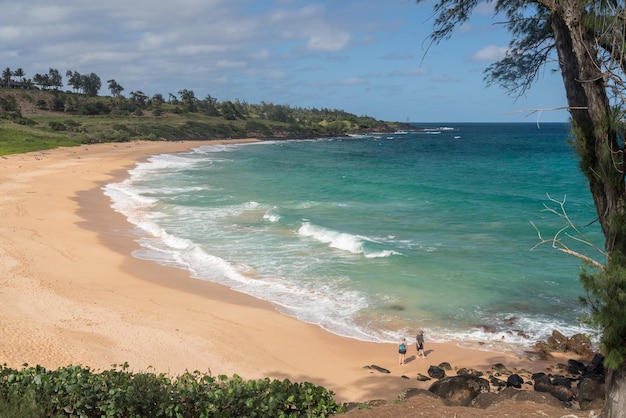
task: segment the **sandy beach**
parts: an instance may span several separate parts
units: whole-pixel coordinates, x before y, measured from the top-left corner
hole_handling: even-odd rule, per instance
[[[102,185],[122,177],[137,161],[155,154],[176,152],[219,142],[140,142],[92,145],[0,157],[0,362],[19,369],[24,363],[52,368],[79,363],[97,370],[127,362],[134,371],[152,370],[176,375],[187,370],[229,375],[237,374],[246,379],[271,378],[313,382],[334,391],[338,401],[393,400],[403,388],[430,386],[414,379],[417,373],[427,374],[428,367],[447,360],[453,367],[472,367],[485,370],[495,363],[537,371],[545,369],[545,364],[491,352],[461,348],[453,344],[437,344],[426,341],[427,359],[415,358],[415,346],[410,344],[407,364],[398,365],[397,344],[367,343],[334,335],[314,326],[280,314],[268,303],[230,290],[223,286],[193,279],[184,271],[133,258],[131,254],[136,247],[132,228],[121,215],[111,209],[109,199],[101,191]],[[374,363],[392,372],[386,375],[363,368]]]

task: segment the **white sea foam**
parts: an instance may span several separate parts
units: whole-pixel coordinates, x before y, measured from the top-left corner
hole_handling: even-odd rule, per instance
[[[189,271],[194,278],[222,283],[237,291],[270,301],[283,313],[297,318],[303,321],[318,325],[330,332],[366,341],[380,341],[380,336],[360,328],[354,322],[354,318],[360,310],[367,307],[367,299],[357,291],[340,287],[327,280],[309,280],[310,285],[296,284],[287,279],[279,277],[265,278],[256,274],[254,269],[246,265],[234,264],[214,255],[209,254],[201,247],[185,240],[162,234],[160,237],[140,239],[143,249],[133,252],[135,257],[153,260],[165,265],[178,267]]]
[[[268,209],[262,218],[272,223],[279,222],[281,218],[280,214],[274,212],[274,209]]]
[[[328,244],[331,247],[342,250],[348,251],[355,254],[363,252],[363,241],[359,238],[353,235],[330,230],[310,223],[311,222],[304,222],[298,231],[298,234],[304,237],[310,237],[320,242]]]
[[[498,282],[487,282],[473,270],[471,264],[477,257],[481,268],[489,271],[491,261],[471,255],[475,248],[466,248],[462,237],[470,237],[473,244],[489,245],[471,232],[455,230],[450,239],[445,230],[433,229],[440,213],[421,204],[412,212],[406,210],[407,199],[403,201],[401,215],[383,219],[372,215],[373,202],[359,200],[361,196],[331,194],[307,193],[300,188],[283,195],[273,188],[274,184],[291,185],[268,176],[261,193],[248,189],[240,191],[241,182],[228,183],[227,178],[238,175],[236,170],[227,171],[231,161],[239,168],[245,160],[232,153],[242,145],[201,147],[195,153],[154,156],[129,172],[130,180],[104,187],[115,209],[125,214],[141,233],[141,249],[135,252],[135,256],[188,270],[193,277],[225,284],[233,289],[273,302],[281,312],[318,325],[337,334],[370,341],[396,341],[400,335],[410,335],[417,323],[426,330],[430,341],[451,341],[460,344],[472,343],[484,348],[508,350],[505,346],[526,346],[558,329],[568,336],[582,329],[554,320],[553,313],[563,309],[572,319],[566,295],[549,308],[545,319],[537,315],[537,305],[553,303],[550,296],[567,286],[558,272],[547,274],[555,291],[549,290],[528,303],[516,293],[512,295],[511,310],[518,304],[522,312],[508,312],[517,318],[515,325],[494,318],[508,300],[492,291]],[[451,289],[468,298],[458,304],[470,314],[468,318],[454,315],[446,303]],[[327,159],[328,148],[346,146],[344,140],[324,144],[323,153],[301,156],[290,154],[286,158],[302,158],[301,164],[317,155]],[[397,142],[368,140],[377,147],[358,157],[359,165],[370,156],[379,156],[378,150]],[[378,185],[384,159],[361,173],[371,173],[370,184]],[[402,182],[421,181],[438,170],[425,168],[417,175],[401,175]],[[329,179],[353,178],[342,160]],[[441,138],[428,138],[424,135],[417,141],[403,141],[403,148],[417,143],[440,144]],[[420,200],[434,207],[442,203],[425,189]],[[293,144],[281,140],[271,151],[291,152]],[[393,214],[395,202],[384,201],[385,213]],[[205,176],[218,162],[221,176]],[[454,129],[443,126],[427,132],[436,135]],[[467,324],[492,324],[496,332]],[[258,148],[249,155],[275,156]],[[428,318],[422,310],[432,308],[438,317]],[[347,214],[357,217],[364,213],[363,221],[343,218]],[[473,138],[463,130],[463,145]],[[447,220],[454,212],[442,205]],[[415,137],[426,132],[410,131],[407,138]],[[316,141],[303,141],[309,151]],[[419,213],[425,213],[414,221],[409,213]],[[518,278],[513,269],[503,273]],[[244,146],[269,145],[264,142]],[[318,185],[326,180],[316,178]],[[368,141],[365,137],[353,141]]]
[[[368,258],[373,258],[388,257],[401,254],[395,251],[387,249],[379,250],[369,250],[365,248],[367,243],[376,243],[376,240],[369,238],[332,230],[304,221],[298,231],[299,236],[314,238],[312,239],[329,245],[330,247],[355,254],[362,254]]]
[[[372,252],[363,254],[368,258],[382,258],[389,257],[393,255],[398,255],[402,254],[398,252],[393,250],[382,250],[384,251]]]

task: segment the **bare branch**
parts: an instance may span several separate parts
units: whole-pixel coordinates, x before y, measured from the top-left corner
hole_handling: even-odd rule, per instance
[[[553,237],[548,239],[543,237],[538,227],[531,221],[530,223],[536,230],[539,240],[537,244],[531,248],[531,251],[544,244],[550,244],[554,249],[573,256],[587,262],[604,272],[606,267],[600,262],[588,256],[569,248],[562,239],[563,235],[572,240],[587,245],[605,257],[607,257],[607,253],[593,243],[572,221],[569,217],[565,209],[566,196],[560,201],[554,199],[547,193],[548,199],[552,202],[557,204],[559,208],[558,210],[544,204],[544,211],[550,212],[565,221],[565,225],[555,233]],[[574,231],[574,233],[567,232]]]

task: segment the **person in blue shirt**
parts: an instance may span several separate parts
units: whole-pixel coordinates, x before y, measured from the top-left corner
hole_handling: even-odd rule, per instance
[[[400,342],[398,350],[399,354],[399,364],[401,364],[401,365],[405,363],[405,355],[407,350],[407,346],[406,339],[402,338],[401,342]]]

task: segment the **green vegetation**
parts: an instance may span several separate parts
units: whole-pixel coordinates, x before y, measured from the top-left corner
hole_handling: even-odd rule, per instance
[[[323,417],[343,412],[343,408],[334,401],[332,392],[310,383],[293,383],[288,380],[281,381],[266,379],[245,381],[236,375],[231,378],[224,376],[215,377],[198,372],[182,374],[176,378],[171,378],[164,374],[144,373],[132,373],[128,371],[128,364],[98,373],[86,367],[68,366],[50,372],[41,366],[27,367],[17,370],[5,366],[0,367],[0,417],[25,416],[34,418],[45,417],[244,417]]]
[[[306,109],[268,103],[251,104],[237,100],[220,102],[210,96],[204,99],[197,99],[191,90],[181,90],[178,97],[171,94],[167,101],[159,93],[150,98],[141,92],[131,92],[128,99],[120,95],[121,86],[109,79],[109,84],[114,96],[95,96],[92,91],[85,93],[58,90],[54,89],[40,90],[32,86],[17,88],[0,88],[0,155],[100,142],[125,142],[136,139],[149,140],[178,140],[246,138],[253,137],[261,139],[292,138],[311,138],[377,131],[392,131],[406,128],[405,124],[384,122],[365,116],[357,116],[340,110],[328,109]],[[85,80],[92,80],[96,75],[91,75]],[[12,82],[12,86],[20,86],[19,82]]]

